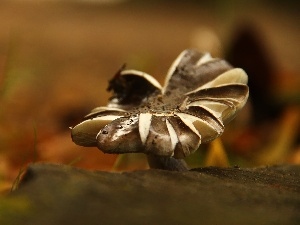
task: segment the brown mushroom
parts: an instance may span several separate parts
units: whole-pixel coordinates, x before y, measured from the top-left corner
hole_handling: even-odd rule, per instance
[[[195,50],[188,49],[182,52],[173,63],[169,70],[163,87],[151,76],[143,72],[132,70],[120,70],[110,82],[109,87],[114,93],[107,106],[95,108],[82,122],[72,128],[72,139],[76,144],[84,146],[96,146],[105,153],[119,153],[142,152],[148,155],[148,161],[151,168],[157,168],[169,170],[186,170],[187,166],[182,159],[197,150],[201,143],[209,142],[223,134],[225,124],[231,120],[247,101],[249,92],[247,84],[248,79],[246,74],[242,69],[234,68],[222,59],[212,58],[209,53],[200,53]]]

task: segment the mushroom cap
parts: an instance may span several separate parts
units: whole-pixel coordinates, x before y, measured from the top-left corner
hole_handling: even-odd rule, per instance
[[[200,53],[195,50],[187,49],[181,53],[170,67],[163,88],[151,75],[135,70],[120,70],[110,82],[108,89],[113,91],[113,95],[106,107],[98,107],[85,117],[84,121],[72,128],[72,139],[76,144],[86,146],[96,146],[105,153],[118,153],[141,152],[161,156],[168,156],[178,158],[184,158],[198,149],[200,144],[208,142],[220,136],[224,130],[224,125],[234,118],[236,114],[246,103],[249,93],[247,84],[248,78],[245,72],[239,68],[234,68],[224,60],[211,57],[209,53]]]

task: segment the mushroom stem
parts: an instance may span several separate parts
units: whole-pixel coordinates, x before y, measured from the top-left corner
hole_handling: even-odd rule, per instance
[[[183,159],[176,159],[172,157],[168,157],[160,156],[149,154],[148,156],[147,154],[148,163],[151,169],[160,169],[172,171],[188,171],[189,169],[186,163]]]

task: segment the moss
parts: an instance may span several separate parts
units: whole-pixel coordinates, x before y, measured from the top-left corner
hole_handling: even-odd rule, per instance
[[[28,198],[24,197],[21,197],[3,198],[4,197],[0,198],[0,224],[12,225],[17,224],[21,224],[20,222],[25,218],[27,217],[32,213],[32,209],[31,204]]]

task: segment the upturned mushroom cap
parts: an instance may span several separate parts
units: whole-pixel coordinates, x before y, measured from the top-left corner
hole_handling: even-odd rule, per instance
[[[198,149],[200,144],[211,141],[221,135],[224,130],[224,124],[228,123],[245,104],[247,100],[249,92],[247,84],[248,79],[246,74],[241,68],[234,68],[222,59],[213,58],[207,53],[202,54],[194,50],[189,49],[182,52],[170,67],[163,87],[151,76],[143,72],[132,70],[120,70],[110,82],[109,90],[113,91],[114,93],[107,106],[94,109],[90,114],[86,116],[84,121],[72,128],[72,139],[76,144],[86,146],[96,146],[105,153],[118,153],[143,152],[147,154],[167,157],[184,158]]]

